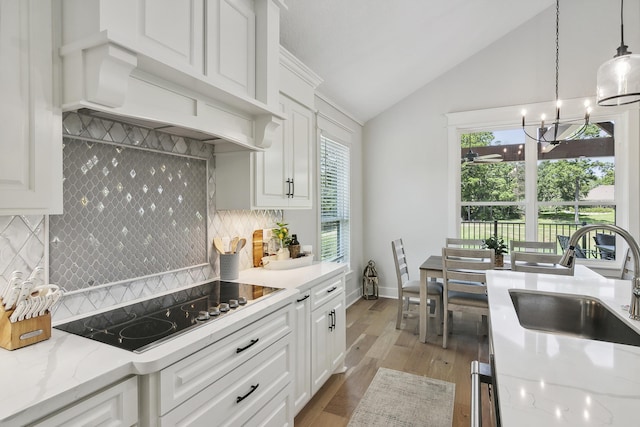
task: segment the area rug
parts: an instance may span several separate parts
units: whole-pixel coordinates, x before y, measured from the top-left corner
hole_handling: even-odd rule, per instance
[[[379,368],[375,376],[355,410],[348,425],[352,427],[393,426],[411,427],[410,426],[448,427],[452,425],[455,390],[455,384],[448,382],[384,368]]]

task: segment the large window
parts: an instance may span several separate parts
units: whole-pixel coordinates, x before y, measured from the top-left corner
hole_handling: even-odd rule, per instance
[[[320,141],[320,193],[321,215],[321,261],[349,262],[350,220],[350,167],[350,153],[348,147],[321,134]]]
[[[487,129],[462,133],[460,137],[460,236],[466,238],[486,238],[495,233],[506,240],[531,240],[556,242],[560,251],[570,235],[583,225],[597,223],[616,224],[615,180],[614,122],[607,121],[590,125],[579,138],[554,145],[539,143],[525,136],[520,128],[508,129]],[[582,257],[596,259],[615,259],[615,239],[605,230],[585,237],[581,242]]]

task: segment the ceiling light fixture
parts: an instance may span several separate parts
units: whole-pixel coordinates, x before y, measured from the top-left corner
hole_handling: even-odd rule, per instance
[[[597,104],[603,106],[615,106],[628,104],[640,101],[640,55],[634,55],[626,49],[628,46],[624,44],[623,5],[623,0],[621,0],[620,21],[621,43],[615,56],[600,66],[597,73]]]
[[[560,117],[560,108],[562,104],[559,98],[559,0],[556,0],[556,8],[555,69],[555,117],[550,126],[545,127],[545,123],[546,115],[542,114],[537,136],[533,136],[527,133],[526,128],[526,110],[522,110],[522,129],[526,136],[537,141],[543,145],[543,151],[549,151],[555,146],[561,142],[580,138],[588,127],[591,110],[590,103],[587,99],[584,104],[585,108],[584,123],[578,124],[567,122],[561,124]]]

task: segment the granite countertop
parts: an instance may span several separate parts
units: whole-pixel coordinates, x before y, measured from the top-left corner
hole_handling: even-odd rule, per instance
[[[489,302],[491,317],[491,334],[496,367],[501,425],[518,427],[547,425],[584,426],[623,426],[638,425],[638,404],[640,397],[640,347],[583,339],[565,335],[541,332],[524,328],[520,325],[508,291],[510,289],[525,289],[531,291],[553,292],[591,296],[601,301],[640,334],[640,321],[630,320],[625,306],[629,304],[631,295],[631,282],[604,278],[578,264],[574,277],[504,271],[487,271]]]
[[[0,365],[5,385],[0,391],[0,425],[23,425],[42,417],[87,395],[99,390],[131,375],[143,375],[158,371],[230,334],[260,318],[267,310],[274,311],[286,305],[299,294],[298,286],[304,290],[312,283],[344,270],[344,266],[339,264],[319,263],[293,270],[269,271],[260,268],[243,271],[237,281],[282,288],[286,290],[274,294],[228,317],[224,317],[187,333],[140,354],[137,354],[95,341],[54,329],[50,339],[33,345],[12,351],[0,349]]]

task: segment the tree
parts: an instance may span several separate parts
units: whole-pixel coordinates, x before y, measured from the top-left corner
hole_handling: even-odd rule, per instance
[[[562,160],[541,162],[538,167],[538,201],[575,201],[576,181],[579,186],[579,199],[583,199],[595,185],[598,179],[595,170],[594,162],[586,159],[574,159],[570,160]]]

